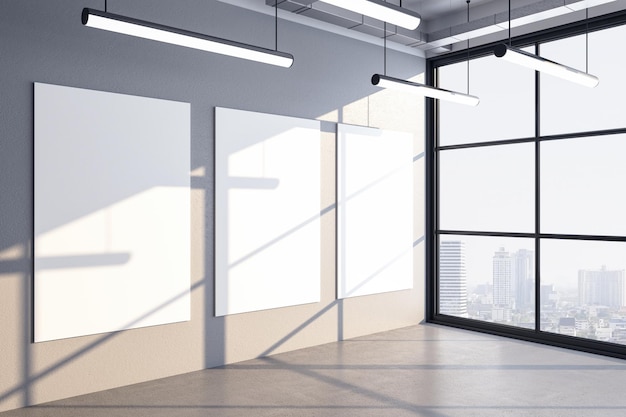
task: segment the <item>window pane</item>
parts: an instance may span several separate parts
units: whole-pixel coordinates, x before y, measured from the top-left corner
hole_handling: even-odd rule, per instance
[[[534,143],[440,151],[440,226],[442,230],[534,232]]]
[[[580,241],[546,239],[541,241],[541,330],[574,336],[626,344],[626,320],[622,311],[624,305],[625,292],[626,243],[614,242]]]
[[[613,135],[609,136],[549,141],[541,143],[541,232],[549,233],[607,235],[626,235],[626,223],[623,216],[626,211],[626,194],[622,191],[626,172],[626,165],[623,161],[626,150],[626,135]]]
[[[626,127],[623,108],[623,94],[626,87],[626,80],[623,74],[624,54],[616,50],[616,40],[626,38],[626,25],[589,33],[589,73],[599,77],[600,83],[596,88],[589,88],[548,75],[541,74],[541,108],[541,135],[547,135]],[[585,36],[583,35],[546,43],[540,46],[540,56],[583,71],[586,69]]]
[[[534,271],[535,259],[533,249],[534,245],[532,239],[475,236],[441,235],[440,240],[439,265],[439,313],[449,315],[505,324],[519,327],[534,328]]]
[[[445,145],[533,137],[535,109],[534,100],[534,71],[491,56],[470,60],[470,94],[480,97],[480,104],[475,107],[467,106],[440,100],[439,145]],[[445,89],[467,93],[467,63],[463,62],[442,67],[438,69],[439,86]]]

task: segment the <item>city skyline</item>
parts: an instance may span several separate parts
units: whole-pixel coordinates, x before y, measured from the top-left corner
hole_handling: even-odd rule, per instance
[[[541,239],[541,274],[540,279],[542,284],[552,284],[563,289],[576,289],[578,284],[578,271],[598,269],[604,265],[608,270],[626,270],[626,242],[606,242],[578,240]],[[535,266],[534,245],[534,239],[525,238],[472,236],[460,235],[441,235],[440,241],[463,241],[465,245],[465,255],[466,277],[468,288],[492,281],[492,256],[499,248],[504,247],[510,253],[522,250],[533,253],[533,270]]]
[[[539,327],[542,331],[616,343],[626,344],[626,269],[609,269],[604,263],[598,267],[579,269],[569,281],[569,286],[540,282],[539,317],[535,308],[535,256],[532,250],[525,249],[509,250],[504,246],[495,247],[486,258],[480,259],[484,264],[491,262],[491,279],[475,284],[468,284],[471,246],[462,239],[452,240],[440,239],[439,313],[448,315],[533,329],[537,326],[536,320],[540,319]],[[569,253],[571,259],[575,253]]]

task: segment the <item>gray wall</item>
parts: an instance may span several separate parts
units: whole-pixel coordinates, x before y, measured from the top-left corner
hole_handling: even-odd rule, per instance
[[[104,0],[1,0],[0,11],[0,411],[185,372],[418,323],[423,319],[423,101],[400,93],[382,92],[368,84],[372,73],[382,71],[382,49],[376,46],[284,21],[279,22],[279,49],[290,52],[297,58],[292,69],[283,69],[82,27],[79,16],[83,7],[104,8]],[[33,85],[40,82],[187,102],[191,103],[192,223],[192,318],[189,322],[33,344],[32,339],[33,129]],[[325,120],[322,141],[322,208],[327,208],[322,217],[322,290],[320,303],[219,318],[213,316],[213,151],[215,106]],[[334,125],[337,121],[415,132],[415,208],[415,289],[335,301],[335,142]],[[273,48],[274,27],[272,18],[216,1],[198,0],[109,0],[110,12]],[[419,76],[423,71],[424,59],[389,51],[388,74],[400,77]],[[59,196],[71,204],[71,196]]]

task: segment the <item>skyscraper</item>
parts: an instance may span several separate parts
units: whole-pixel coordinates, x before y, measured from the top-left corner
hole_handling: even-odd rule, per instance
[[[456,241],[440,241],[439,276],[439,313],[444,314],[461,317],[467,317],[467,291],[465,253],[465,242]]]
[[[520,249],[512,255],[512,290],[515,303],[515,310],[521,310],[534,307],[534,255],[532,251],[524,249]]]
[[[493,258],[493,300],[492,317],[495,322],[507,322],[511,321],[511,312],[514,301],[513,297],[512,274],[512,258],[509,253],[502,246],[499,251],[495,252]]]
[[[602,305],[614,308],[624,307],[625,287],[624,270],[607,270],[605,265],[598,270],[579,270],[578,275],[578,285],[579,303],[582,305]]]

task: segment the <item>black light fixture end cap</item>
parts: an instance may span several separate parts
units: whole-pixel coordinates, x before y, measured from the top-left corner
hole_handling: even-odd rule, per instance
[[[81,20],[83,25],[86,25],[88,21],[90,13],[90,9],[88,8],[83,8],[81,15]]]
[[[508,49],[507,45],[503,43],[501,43],[494,47],[494,55],[499,58],[503,57],[506,53]]]

